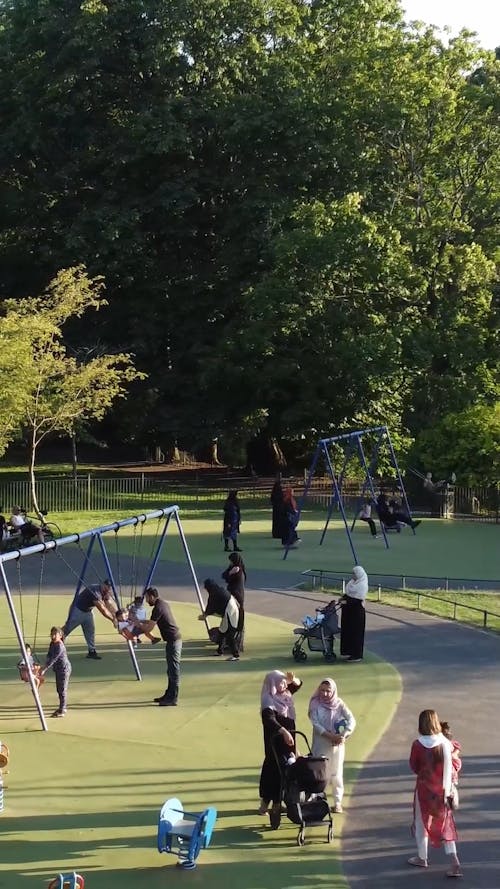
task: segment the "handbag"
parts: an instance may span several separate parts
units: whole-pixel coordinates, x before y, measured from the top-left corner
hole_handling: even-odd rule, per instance
[[[456,785],[452,785],[451,793],[447,798],[447,802],[450,809],[453,811],[457,810],[459,807],[459,796],[458,789]]]

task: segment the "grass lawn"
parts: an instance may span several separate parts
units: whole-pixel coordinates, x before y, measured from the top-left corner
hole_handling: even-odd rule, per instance
[[[214,658],[193,605],[176,604],[174,609],[184,634],[181,704],[177,709],[158,709],[150,701],[164,689],[164,647],[145,644],[138,650],[144,682],[135,681],[126,648],[114,635],[97,638],[103,661],[86,661],[83,639],[78,629],[68,640],[68,651],[73,664],[68,716],[63,720],[49,720],[49,733],[42,733],[29,688],[16,677],[18,656],[4,597],[0,600],[0,627],[1,737],[11,751],[0,842],[0,888],[43,885],[60,871],[78,871],[84,875],[90,889],[135,889],[145,881],[150,889],[190,885],[219,889],[225,879],[241,889],[317,888],[344,889],[338,838],[328,847],[325,828],[308,829],[304,848],[295,846],[297,828],[284,819],[280,830],[272,833],[256,812],[262,743],[259,709],[260,686],[265,672],[275,667],[290,668],[291,626],[280,621],[247,615],[247,651],[238,665]],[[355,670],[341,663],[329,668],[362,727],[349,742],[346,768],[347,794],[361,764],[391,720],[400,695],[400,678],[391,666],[369,655]],[[214,804],[220,812],[211,847],[200,855],[198,870],[188,875],[176,869],[174,856],[159,855],[156,850],[156,822],[161,803],[177,794],[188,810],[197,811]],[[307,699],[326,672],[322,657],[313,653],[301,669],[305,689],[297,696],[298,727],[308,734]],[[42,624],[45,629],[61,618],[61,599],[44,595]],[[57,701],[52,675],[43,687],[43,701],[49,715]],[[25,608],[27,638],[33,630],[34,605]],[[37,643],[39,657],[44,655],[46,639]],[[97,619],[98,630],[107,629],[104,620]],[[336,818],[335,827],[338,836],[342,818]],[[255,528],[255,543],[262,533]]]
[[[390,549],[386,550],[383,539],[372,539],[367,528],[357,526],[353,536],[359,560],[368,573],[379,573],[462,578],[500,579],[500,525],[471,522],[424,519],[414,536],[408,528],[399,535],[389,535]],[[291,551],[284,562],[281,543],[270,538],[270,510],[255,509],[244,512],[240,540],[247,567],[289,572],[297,577],[302,571],[312,568],[340,571],[351,571],[353,560],[343,525],[338,521],[332,522],[323,545],[318,545],[326,514],[316,511],[306,511],[300,525],[301,545]],[[195,564],[220,566],[223,561],[220,511],[210,510],[199,513],[181,510],[180,516]],[[49,516],[60,525],[64,534],[103,525],[117,519],[116,513],[62,513]],[[144,527],[142,540],[138,531],[135,537],[135,546],[147,555],[153,546],[157,523],[153,521]],[[175,561],[185,558],[173,527],[166,544],[166,557]],[[134,533],[130,527],[120,531],[120,551],[133,553]],[[132,511],[123,516],[137,514]]]

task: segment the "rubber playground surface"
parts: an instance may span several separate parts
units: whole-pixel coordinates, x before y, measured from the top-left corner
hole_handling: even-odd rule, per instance
[[[176,709],[156,708],[150,700],[164,689],[163,647],[144,645],[139,653],[145,681],[135,682],[126,650],[112,635],[101,638],[103,661],[87,661],[78,629],[67,641],[73,669],[69,715],[42,734],[29,690],[16,677],[17,650],[3,595],[0,599],[0,736],[11,750],[0,841],[0,887],[44,885],[62,869],[82,872],[90,889],[136,886],[146,878],[149,886],[179,885],[187,880],[211,888],[228,879],[246,889],[311,889],[318,886],[394,889],[420,878],[428,888],[443,885],[444,856],[437,850],[426,873],[406,867],[405,860],[414,850],[409,832],[412,786],[406,762],[419,710],[431,706],[449,720],[465,750],[458,825],[466,885],[474,889],[499,889],[500,870],[496,854],[500,823],[498,668],[500,660],[499,638],[423,615],[368,605],[367,658],[361,665],[324,665],[320,654],[312,654],[300,670],[305,686],[298,700],[298,727],[309,733],[306,712],[309,695],[326,673],[334,676],[359,722],[349,745],[346,772],[348,791],[360,773],[343,817],[335,817],[336,839],[329,847],[321,829],[312,829],[303,848],[295,846],[296,828],[284,819],[279,831],[269,832],[265,818],[255,815],[262,748],[258,693],[266,670],[294,666],[291,660],[292,625],[316,606],[315,596],[285,589],[300,580],[300,571],[313,566],[307,546],[290,554],[297,562],[276,563],[276,542],[264,540],[265,529],[257,520],[242,539],[250,575],[247,596],[247,651],[238,665],[213,658],[199,621],[189,576],[173,534],[154,581],[172,602],[185,638],[181,705]],[[211,847],[200,856],[198,869],[189,874],[178,873],[173,856],[160,856],[155,848],[156,820],[162,802],[175,794],[194,812],[212,804],[220,811]],[[413,558],[411,570],[436,575],[444,563],[443,550],[455,553],[457,568],[472,563],[459,555],[460,544],[475,554],[472,567],[483,565],[482,576],[500,576],[493,526],[479,526],[485,537],[454,532],[447,542],[430,521],[413,534],[402,535],[391,549],[392,560]],[[47,554],[36,650],[42,655],[49,627],[63,621],[79,565],[74,560],[72,572]],[[200,580],[210,572],[216,577],[225,563],[219,540],[183,522]],[[32,636],[36,614],[37,567],[23,564],[25,636]],[[375,572],[386,554],[381,546],[370,559],[369,547],[381,542],[367,539],[362,565]],[[124,586],[130,581],[130,548],[125,542],[118,569]],[[52,678],[43,690],[49,714],[56,701]],[[440,561],[430,563],[429,550],[433,537]],[[16,569],[10,565],[11,589],[16,593]],[[471,576],[471,572],[447,571],[447,576]],[[108,625],[98,617],[98,628],[106,633]],[[155,537],[144,535],[149,547]]]

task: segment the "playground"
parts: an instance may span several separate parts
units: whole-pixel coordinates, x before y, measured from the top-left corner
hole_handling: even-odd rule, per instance
[[[30,689],[17,675],[18,646],[3,594],[0,600],[1,733],[11,752],[4,794],[0,864],[0,887],[47,885],[57,872],[77,870],[94,889],[135,886],[144,878],[151,886],[178,885],[187,880],[212,888],[229,877],[245,889],[327,886],[337,889],[378,885],[392,889],[408,878],[403,858],[412,845],[407,834],[412,785],[405,761],[419,708],[430,705],[451,714],[468,756],[463,788],[469,801],[460,814],[459,831],[474,832],[474,812],[481,805],[492,811],[500,791],[491,780],[487,801],[481,801],[481,781],[489,779],[494,759],[491,744],[481,731],[477,687],[486,701],[492,696],[500,650],[499,639],[432,618],[369,604],[366,660],[353,668],[340,662],[326,667],[320,654],[311,654],[300,670],[305,685],[297,700],[297,725],[308,734],[307,705],[309,696],[325,674],[332,673],[359,722],[346,759],[347,814],[335,818],[335,839],[330,846],[313,828],[303,849],[295,845],[296,828],[285,819],[277,832],[270,831],[265,817],[256,815],[262,739],[258,702],[262,677],[269,669],[291,667],[292,627],[318,603],[315,594],[295,590],[303,571],[317,566],[350,571],[352,560],[342,524],[334,520],[322,546],[318,545],[325,514],[307,510],[301,518],[301,545],[283,562],[281,547],[270,538],[270,510],[244,514],[240,539],[248,571],[246,652],[238,665],[214,658],[199,611],[182,541],[177,534],[168,538],[153,580],[172,605],[184,638],[180,707],[171,711],[154,707],[152,700],[164,688],[164,648],[143,644],[137,652],[143,682],[136,680],[127,644],[98,617],[98,646],[104,658],[98,663],[86,660],[83,639],[78,629],[67,641],[73,668],[67,719],[49,722],[49,731],[43,733]],[[463,577],[499,578],[498,527],[427,520],[413,533],[392,536],[388,550],[362,527],[354,531],[361,562],[369,570]],[[21,596],[17,564],[9,564],[9,579],[16,610],[22,602],[24,636],[44,659],[50,626],[64,621],[82,563],[81,550],[68,548],[64,561],[47,552],[41,584],[38,553],[21,560]],[[198,869],[188,876],[178,870],[173,856],[160,856],[156,849],[156,823],[163,802],[175,795],[193,812],[213,805],[219,812],[211,847],[200,855]],[[134,527],[125,527],[109,547],[109,565],[124,601],[148,570],[158,531],[146,525],[139,542]],[[220,538],[220,514],[182,521],[198,580],[219,575],[225,561]],[[493,863],[480,873],[477,858],[469,854],[474,889],[498,885]],[[48,713],[56,702],[54,682],[48,677],[40,695]],[[390,802],[390,813],[381,827],[377,792]],[[488,836],[495,823],[490,819],[484,833],[483,861],[491,854]],[[463,675],[463,650],[474,648],[468,671]],[[469,702],[467,719],[459,705],[465,687]],[[440,885],[443,871],[437,873],[426,885]],[[370,882],[375,861],[380,882]],[[92,572],[99,573],[98,557],[92,556]],[[388,747],[383,735],[388,729],[392,737]],[[440,680],[432,671],[440,663]]]

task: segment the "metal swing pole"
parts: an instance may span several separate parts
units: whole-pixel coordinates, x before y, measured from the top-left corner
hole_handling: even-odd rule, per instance
[[[412,524],[412,532],[415,537],[415,529],[413,526],[413,517],[410,508],[398,463],[394,450],[388,428],[384,426],[393,466],[396,471],[399,484],[406,510]]]
[[[30,665],[21,628],[17,616],[9,585],[5,572],[3,561],[0,557],[0,574],[4,589],[9,609],[14,626],[21,653],[27,667],[29,681],[42,727],[44,731],[48,731],[48,727],[38,691]]]
[[[106,569],[107,574],[113,591],[113,595],[117,604],[121,609],[121,604],[118,596],[111,566],[104,541],[102,539],[102,535],[98,532],[96,535]],[[127,639],[126,641],[135,674],[138,681],[142,681],[142,675],[137,660],[134,647],[131,640]],[[115,534],[116,534],[120,527],[119,523],[116,523]]]
[[[196,574],[187,543],[182,525],[177,511],[174,516],[177,526],[186,558],[191,574],[201,611],[204,612],[204,605]],[[209,627],[207,618],[204,616],[204,621],[208,634],[210,629]]]
[[[309,471],[304,489],[298,503],[298,516],[296,525],[300,523],[301,514],[306,498],[311,486],[314,474],[321,451],[321,441],[317,446]],[[287,542],[282,560],[286,560],[290,547]]]
[[[333,466],[331,462],[329,453],[327,449],[325,449],[329,469],[334,486],[336,495],[338,501],[350,547],[354,560],[354,564],[358,564],[358,560],[352,537],[346,515],[343,502],[341,498],[337,481]],[[348,436],[341,436],[344,438]],[[333,439],[329,441],[335,440]]]
[[[322,545],[328,529],[332,514],[335,502],[338,502],[340,507],[341,484],[336,486],[332,476],[333,468],[333,464],[332,464],[329,456],[328,447],[324,440],[323,445],[327,466],[330,470],[330,474],[332,478],[332,490],[326,520],[320,539],[320,545]]]
[[[369,486],[373,502],[375,502],[375,491],[373,486],[373,482],[370,470],[371,466],[375,464],[383,434],[383,432],[381,432],[377,441],[374,454],[371,461],[370,467],[368,467],[361,440],[361,438],[358,438],[358,446],[359,454],[365,473],[365,481],[362,489],[365,490],[367,485]],[[386,549],[389,549],[389,543],[383,522],[381,522],[379,516],[379,521],[383,536]]]

